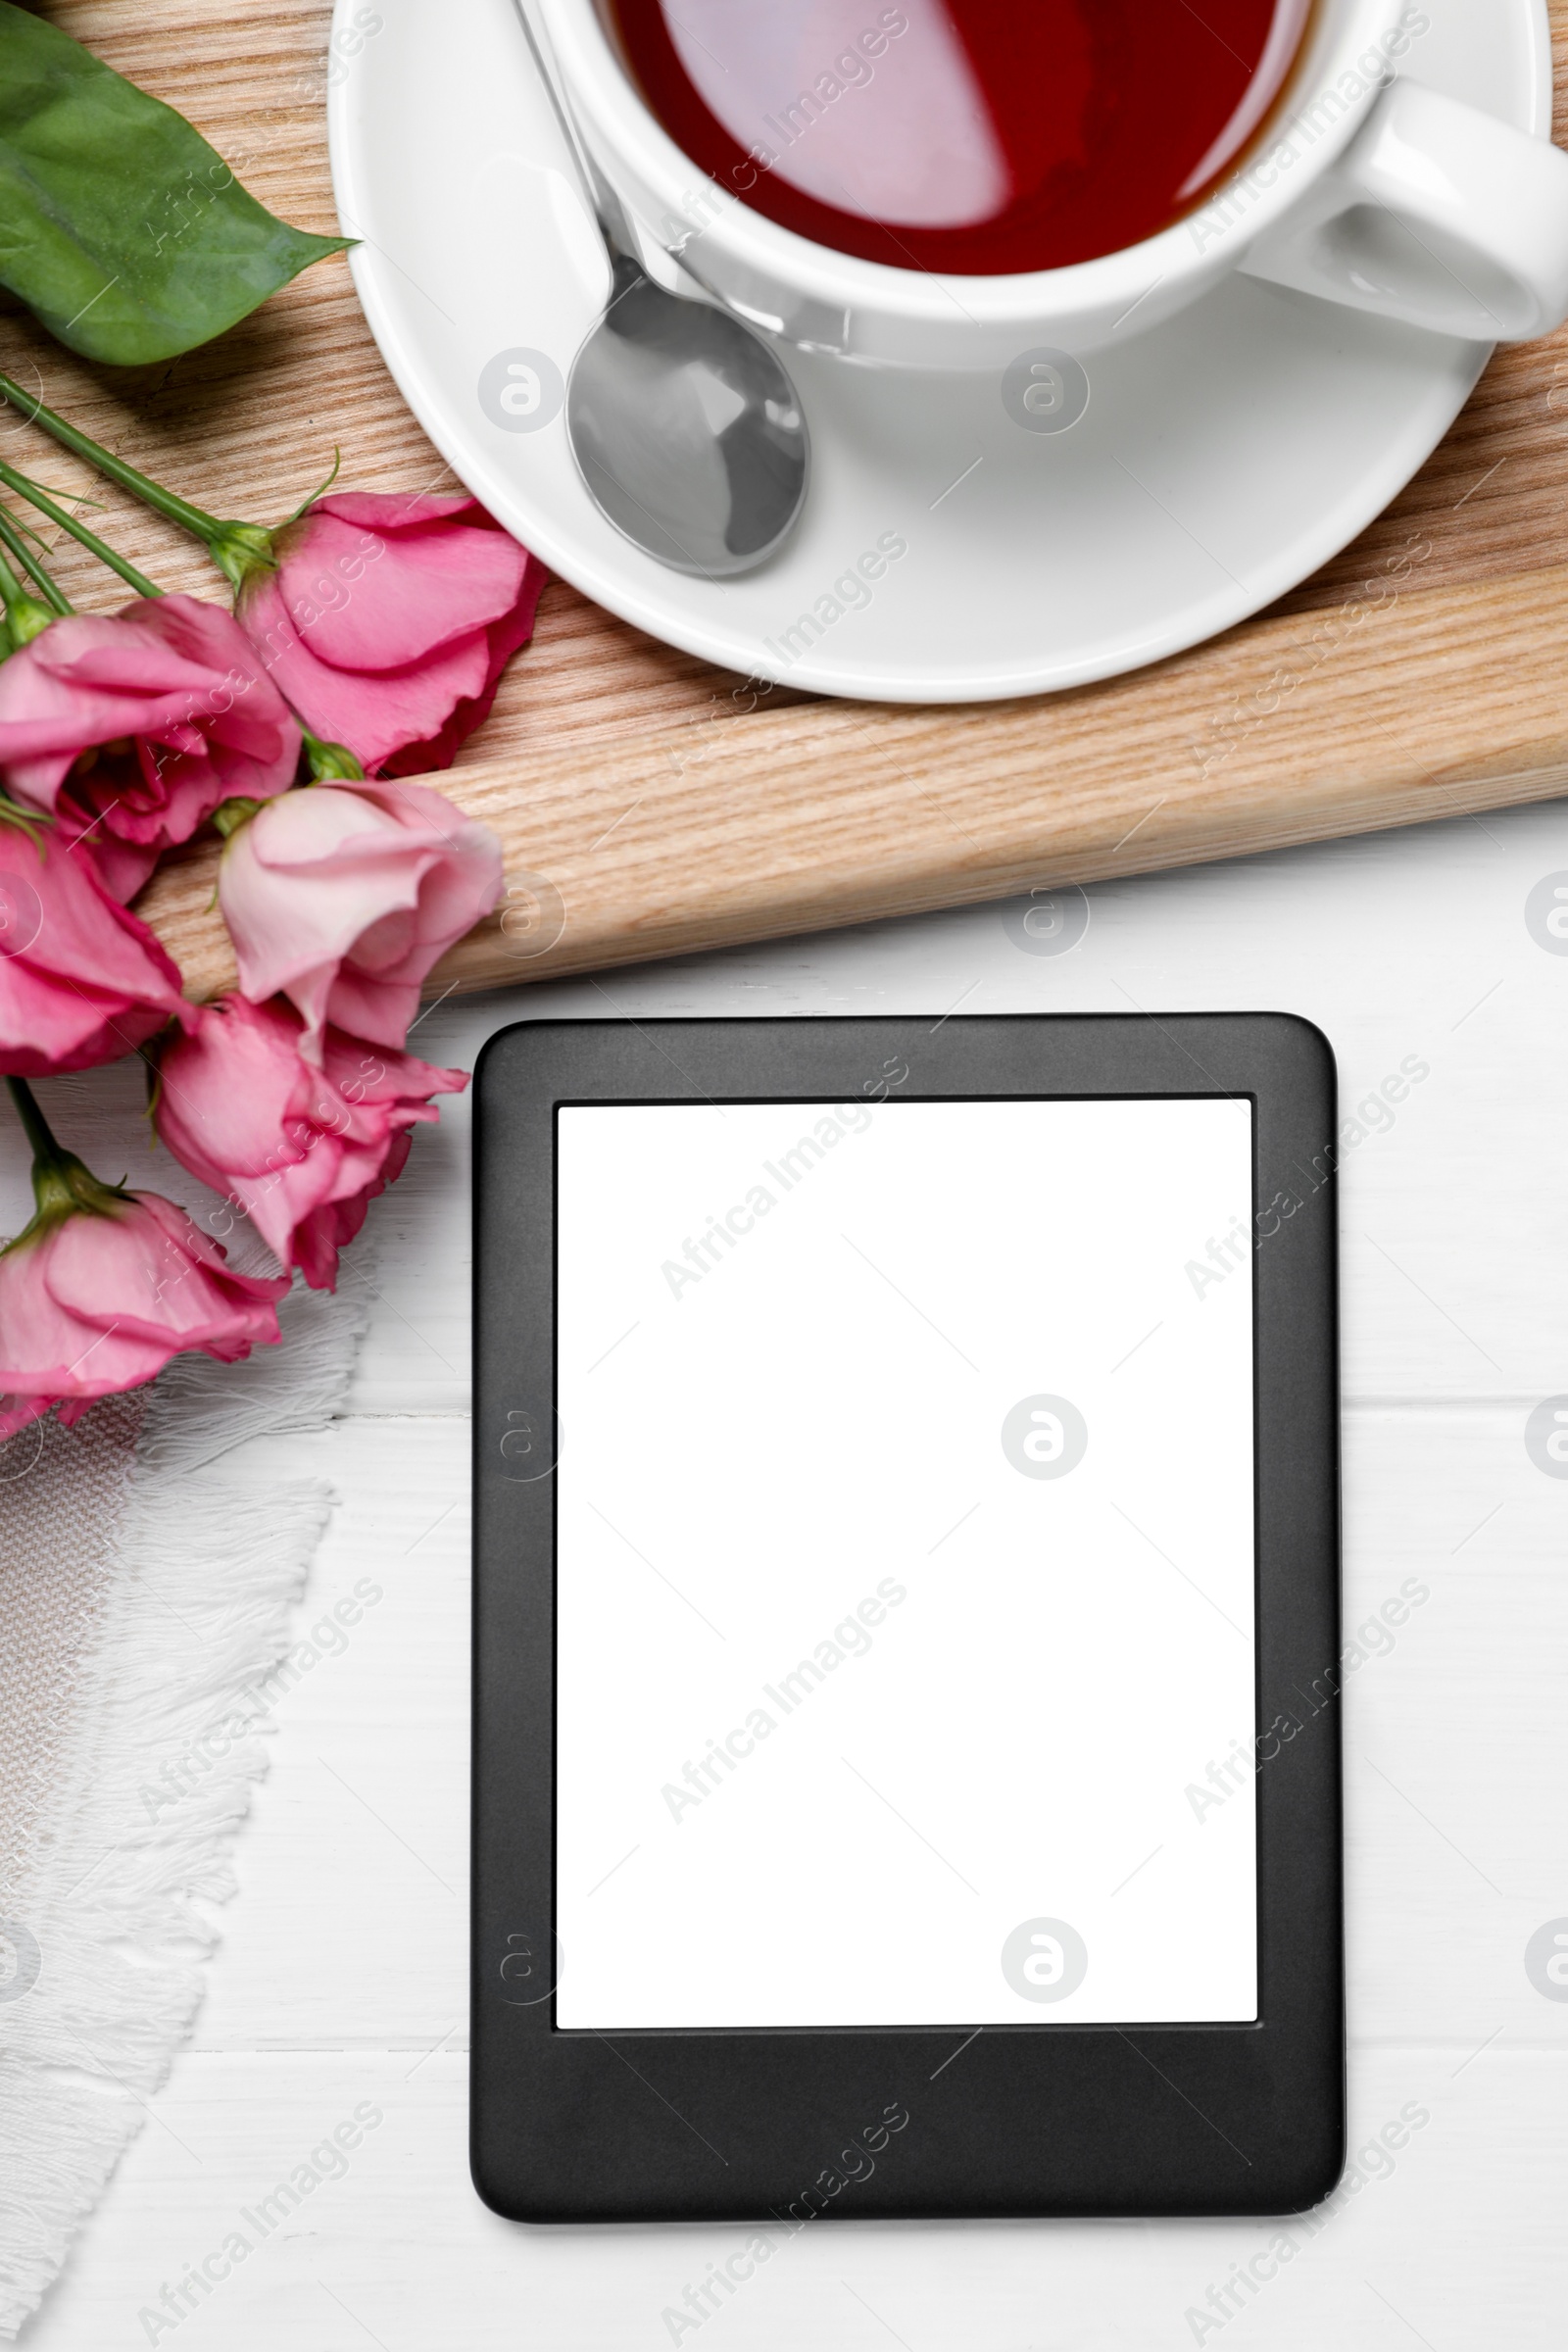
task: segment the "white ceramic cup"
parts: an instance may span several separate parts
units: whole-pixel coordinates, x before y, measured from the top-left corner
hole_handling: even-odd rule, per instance
[[[799,345],[868,365],[959,369],[1004,367],[1031,345],[1084,354],[1167,319],[1234,270],[1426,328],[1489,343],[1541,336],[1568,318],[1568,154],[1419,83],[1419,43],[1431,21],[1413,0],[1320,0],[1261,148],[1197,212],[1144,242],[1069,268],[995,276],[947,275],[868,262],[811,242],[769,220],[691,163],[651,114],[621,64],[595,0],[527,0],[592,158],[621,200],[651,267],[670,256],[702,286],[744,318]],[[880,0],[867,0],[866,24],[876,24]]]

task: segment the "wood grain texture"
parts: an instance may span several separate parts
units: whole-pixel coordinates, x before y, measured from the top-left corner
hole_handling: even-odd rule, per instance
[[[1271,612],[1202,648],[1121,680],[1023,704],[917,711],[747,692],[725,673],[642,636],[558,582],[547,591],[534,643],[511,669],[491,720],[444,783],[503,835],[513,898],[432,975],[433,989],[482,987],[1229,856],[1553,795],[1568,787],[1568,332],[1498,356],[1460,420],[1416,480],[1358,542]],[[0,318],[2,364],[119,451],[203,504],[267,519],[293,510],[343,447],[345,479],[360,487],[419,489],[447,473],[385,373],[340,260],[319,265],[216,345],[157,369],[94,370],[57,349],[16,312]],[[236,0],[192,42],[190,11],[170,0],[57,0],[52,18],[199,123],[262,199],[307,228],[335,226],[323,138],[327,10],[316,0]],[[215,853],[206,847],[164,867],[141,904],[199,996],[228,984],[233,961],[212,901]],[[97,484],[109,530],[168,586],[212,591],[203,557]],[[68,545],[58,566],[68,591],[98,607],[117,601]],[[1562,126],[1568,0],[1552,0]],[[0,423],[5,455],[38,454],[21,419]],[[537,910],[560,897],[561,934],[542,950]],[[50,449],[47,477],[85,488],[87,476]]]

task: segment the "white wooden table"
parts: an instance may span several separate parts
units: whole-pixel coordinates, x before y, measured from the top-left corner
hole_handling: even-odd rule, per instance
[[[702,2327],[704,2352],[824,2346],[835,2352],[1031,2352],[1192,2345],[1560,2352],[1568,2294],[1568,2007],[1533,1987],[1523,1962],[1532,1932],[1568,1911],[1568,1489],[1526,1455],[1526,1416],[1568,1383],[1568,958],[1537,944],[1524,920],[1531,888],[1568,863],[1568,808],[1560,804],[1096,889],[1088,939],[1060,959],[1022,954],[991,907],[440,1006],[418,1035],[427,1056],[469,1063],[488,1031],[521,1014],[715,1014],[1281,1007],[1311,1016],[1337,1048],[1348,1113],[1412,1055],[1431,1073],[1344,1161],[1347,1628],[1419,1575],[1432,1597],[1346,1686],[1352,2149],[1410,2107],[1429,2119],[1364,2180],[1252,2296],[1207,2297],[1274,2237],[1275,2224],[825,2225],[806,2231]],[[161,2342],[226,2352],[652,2348],[672,2341],[663,2314],[736,2238],[721,2228],[520,2229],[480,2208],[466,2172],[468,1239],[466,1104],[456,1105],[378,1207],[382,1293],[345,1419],[290,1460],[322,1471],[343,1498],[313,1574],[303,1626],[368,1574],[385,1596],[280,1706],[273,1765],[238,1849],[240,1884],[198,2030],[26,2342],[33,2352],[102,2352],[150,2340],[139,2312],[233,2230],[239,2216],[367,2100],[382,2115],[347,2163]]]

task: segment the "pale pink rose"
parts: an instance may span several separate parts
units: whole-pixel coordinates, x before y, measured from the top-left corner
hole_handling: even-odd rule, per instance
[[[220,871],[220,905],[236,951],[241,992],[255,1003],[285,994],[304,1016],[303,1054],[319,1064],[326,1021],[381,1047],[401,1047],[417,1004],[421,983],[444,952],[493,908],[502,891],[502,852],[490,829],[464,816],[439,791],[416,785],[389,781],[310,786],[265,805],[225,845]]]
[[[265,799],[288,789],[296,773],[301,744],[299,727],[243,631],[228,612],[185,595],[136,601],[117,614],[62,616],[0,664],[0,782],[21,805],[54,816],[66,840],[87,837],[108,888],[127,901],[146,880],[162,850],[182,843],[227,798]]]
[[[312,1288],[334,1288],[339,1250],[361,1230],[369,1201],[400,1174],[411,1146],[410,1127],[439,1117],[431,1095],[462,1091],[468,1077],[326,1028],[320,1068],[306,1062],[299,1052],[304,1027],[295,1009],[278,999],[261,1005],[233,997],[201,1011],[193,1034],[175,1040],[162,1056],[155,1118],[159,1134],[184,1166],[253,1221],[283,1266],[298,1266]]]
[[[190,1017],[181,995],[179,971],[147,928],[108,894],[84,851],[71,851],[55,829],[42,825],[33,833],[8,820],[0,823],[0,1072],[24,1077],[78,1070],[115,1060],[142,1045],[172,1017]],[[15,654],[0,669],[0,679],[21,657]]]
[[[278,567],[250,573],[237,599],[237,615],[286,696],[316,735],[351,748],[368,772],[413,775],[447,766],[491,708],[502,669],[532,633],[536,604],[549,572],[471,498],[341,493],[319,498],[299,520],[273,535]]]
[[[78,1162],[64,1154],[46,1178],[69,1186],[0,1256],[0,1440],[56,1406],[63,1423],[77,1421],[95,1399],[141,1385],[155,1377],[176,1353],[195,1348],[227,1363],[279,1339],[275,1301],[289,1289],[289,1278],[249,1278],[227,1269],[221,1248],[202,1236],[181,1209],[156,1194],[121,1193],[97,1183]]]

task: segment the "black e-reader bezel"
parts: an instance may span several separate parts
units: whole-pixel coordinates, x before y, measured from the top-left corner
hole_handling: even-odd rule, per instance
[[[737,2220],[791,2229],[814,2218],[1268,2214],[1303,2210],[1329,2193],[1345,2163],[1345,2090],[1340,1738],[1332,1669],[1339,1656],[1340,1514],[1334,1054],[1318,1029],[1285,1014],[522,1022],[487,1045],[476,1080],[471,2168],[478,2193],[501,2215],[533,2222]],[[838,2029],[559,2031],[554,2020],[556,1124],[561,1104],[846,1100],[862,1094],[866,1072],[904,1065],[898,1100],[1225,1097],[1252,1103],[1259,1999],[1255,2023]]]

